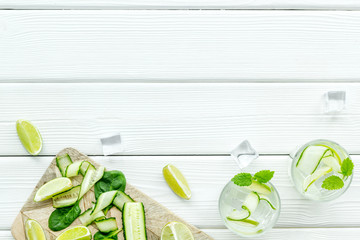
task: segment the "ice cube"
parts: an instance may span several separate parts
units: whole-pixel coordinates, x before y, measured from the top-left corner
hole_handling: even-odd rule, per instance
[[[104,136],[100,138],[103,150],[103,153],[105,156],[117,153],[124,151],[123,150],[120,133],[114,133],[112,134],[104,135]]]
[[[255,150],[250,144],[250,143],[246,140],[241,143],[233,150],[232,149],[231,155],[235,160],[239,167],[242,169],[246,167],[253,161],[258,158],[259,155],[258,154]]]
[[[344,91],[330,91],[325,94],[325,113],[338,113],[342,111],[346,108],[346,92]]]

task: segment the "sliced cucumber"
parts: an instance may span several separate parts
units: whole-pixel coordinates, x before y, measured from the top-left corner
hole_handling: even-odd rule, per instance
[[[268,203],[270,207],[274,210],[276,210],[276,209],[272,203],[271,202],[269,198],[263,194],[258,194],[259,199],[260,201],[264,201]]]
[[[268,186],[268,185],[260,183],[254,180],[253,180],[251,185],[250,186],[246,186],[243,188],[245,188],[252,191],[263,194],[267,195],[271,193],[271,187]]]
[[[80,186],[76,186],[67,191],[54,196],[52,199],[53,199],[53,206],[54,208],[58,208],[67,207],[73,205],[77,202],[80,190]]]
[[[56,158],[56,162],[57,166],[59,169],[62,176],[65,177],[66,175],[66,169],[68,165],[72,164],[72,161],[69,155],[67,154],[57,157]]]
[[[242,209],[240,210],[242,211],[236,210],[238,209],[233,209],[233,210],[227,217],[228,220],[233,221],[240,221],[248,218],[249,216],[250,218],[250,212],[248,210]]]
[[[305,178],[303,185],[303,190],[306,192],[311,185],[317,180],[323,176],[324,176],[332,171],[332,168],[331,168],[327,166],[324,166],[318,169],[312,174]]]
[[[259,203],[259,198],[257,193],[253,192],[252,192],[250,193],[249,193],[245,199],[245,200],[242,206],[243,209],[246,210],[251,214],[255,211]]]
[[[105,169],[103,166],[101,166],[97,169],[93,169],[95,168],[91,165],[89,165],[81,184],[81,188],[79,196],[79,200],[93,187],[95,183],[101,179],[104,173]]]
[[[140,202],[128,202],[124,204],[123,211],[123,221],[124,239],[127,240],[146,240],[147,238],[145,219],[145,212],[143,204]]]
[[[76,161],[71,164],[67,166],[65,173],[66,177],[73,177],[79,175],[81,165],[82,165],[84,161]]]
[[[341,172],[341,167],[339,163],[338,159],[332,156],[330,156],[328,157],[323,158],[322,162],[327,166],[332,168],[333,170],[333,171],[337,172]]]
[[[134,201],[130,196],[125,193],[121,191],[118,191],[117,195],[114,200],[113,203],[114,207],[115,205],[121,212],[123,209],[123,207],[126,202],[134,202]]]
[[[91,163],[87,161],[83,161],[83,162],[80,167],[80,171],[81,175],[85,176],[86,171],[90,165],[91,167],[91,168],[95,169],[95,168]]]
[[[295,166],[305,174],[308,175],[314,173],[319,164],[323,157],[329,154],[330,149],[324,146],[307,146],[301,154]]]
[[[83,213],[79,216],[79,219],[81,223],[85,226],[86,226],[90,225],[93,221],[103,219],[105,218],[105,214],[101,211],[94,215],[91,215],[93,208],[89,208]]]
[[[109,218],[100,220],[96,220],[95,223],[100,232],[107,233],[118,230],[117,222],[116,221],[115,217],[113,217]]]
[[[228,221],[229,221],[236,224],[241,226],[244,227],[252,227],[254,228],[258,226],[259,224],[260,223],[256,221],[251,219],[246,219],[237,221],[233,221],[228,219]]]
[[[105,192],[101,194],[100,195],[92,212],[91,215],[93,215],[97,213],[112,204],[113,201],[116,196],[118,191],[116,190],[112,190],[114,191]]]

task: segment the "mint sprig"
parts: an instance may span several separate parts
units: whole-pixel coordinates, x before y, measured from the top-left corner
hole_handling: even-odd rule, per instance
[[[255,172],[254,179],[255,179],[259,182],[262,183],[266,183],[272,179],[274,174],[274,171],[267,170],[263,170],[261,171],[260,171],[256,173]]]
[[[340,189],[344,186],[344,182],[343,181],[340,177],[333,175],[328,177],[323,181],[322,186],[322,188],[329,190],[336,190]]]
[[[345,178],[346,177],[351,176],[353,171],[354,165],[352,161],[348,158],[347,158],[342,162],[341,167],[341,172]]]
[[[249,186],[251,185],[253,181],[257,181],[260,183],[266,183],[270,181],[273,177],[274,173],[274,171],[267,170],[263,170],[254,174],[254,176],[253,176],[249,173],[240,173],[234,176],[231,181],[235,184],[239,186]]]

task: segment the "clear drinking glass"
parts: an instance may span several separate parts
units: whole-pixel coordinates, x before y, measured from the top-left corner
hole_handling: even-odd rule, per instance
[[[235,233],[241,236],[246,237],[251,237],[262,234],[273,227],[277,221],[279,217],[281,205],[279,195],[277,191],[274,186],[270,183],[266,183],[266,187],[267,185],[271,191],[268,195],[259,195],[272,203],[274,210],[267,201],[263,199],[259,201],[258,205],[255,210],[251,215],[250,219],[258,223],[257,227],[253,224],[247,224],[247,222],[235,221],[231,221],[227,219],[233,211],[244,211],[242,207],[246,198],[253,191],[243,187],[235,185],[231,180],[223,189],[219,199],[219,209],[221,217],[226,227]]]
[[[353,174],[348,177],[343,177],[341,173],[339,173],[341,168],[341,162],[347,158],[351,159],[346,150],[338,144],[332,141],[319,139],[320,140],[315,140],[305,144],[298,150],[292,158],[291,168],[290,172],[292,180],[298,192],[306,198],[317,201],[329,201],[337,198],[343,194],[348,188],[352,182]],[[335,190],[329,190],[322,188],[322,184],[325,179],[333,175],[340,177],[343,181],[344,185],[341,189]]]

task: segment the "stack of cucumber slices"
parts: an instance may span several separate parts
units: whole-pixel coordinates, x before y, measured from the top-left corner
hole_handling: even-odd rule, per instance
[[[296,163],[296,169],[298,169],[304,177],[304,180],[302,186],[302,190],[305,194],[313,185],[313,184],[323,177],[326,176],[330,176],[323,181],[322,188],[329,190],[338,190],[344,186],[344,182],[352,173],[353,163],[349,158],[343,159],[340,156],[334,149],[326,145],[322,144],[312,145],[306,147],[301,153]]]
[[[67,154],[56,158],[57,166],[62,176],[54,179],[48,182],[39,188],[35,195],[34,200],[36,202],[52,199],[53,205],[55,209],[49,217],[48,226],[53,231],[59,231],[68,227],[78,218],[84,227],[91,224],[99,230],[94,236],[94,240],[118,239],[118,233],[123,230],[125,240],[143,240],[147,239],[145,222],[145,214],[144,205],[140,202],[136,202],[124,192],[126,184],[125,176],[119,171],[106,171],[102,166],[97,168],[87,161],[77,161],[73,162],[69,155]],[[81,213],[80,202],[86,193],[94,186],[95,197],[93,206]],[[108,211],[114,206],[122,213],[122,217],[123,229],[118,227],[118,222],[116,218],[107,216]],[[83,175],[81,185],[73,186],[72,178]],[[72,235],[77,231],[72,231]]]

